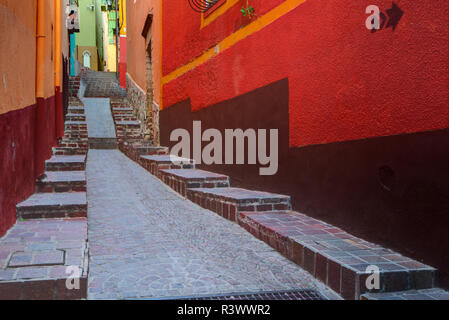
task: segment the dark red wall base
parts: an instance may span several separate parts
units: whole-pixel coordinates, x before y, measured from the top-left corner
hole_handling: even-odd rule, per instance
[[[9,228],[16,222],[16,204],[24,200],[31,195],[34,191],[35,178],[43,172],[45,160],[51,157],[51,148],[55,143],[55,99],[53,97],[46,99],[39,99],[37,104],[18,110],[13,111],[0,115],[0,236],[4,235]]]
[[[173,145],[169,140],[170,132],[176,128],[184,128],[192,132],[192,120],[202,120],[202,129],[217,128],[223,133],[225,128],[279,128],[279,172],[273,176],[259,176],[259,165],[222,165],[200,166],[201,168],[230,175],[232,185],[291,195],[294,209],[343,228],[350,233],[393,249],[438,268],[441,272],[440,279],[443,286],[449,287],[449,206],[449,131],[445,130],[381,137],[296,148],[289,148],[289,102],[288,79],[284,79],[243,95],[192,113],[188,99],[161,111],[160,120],[162,145]]]

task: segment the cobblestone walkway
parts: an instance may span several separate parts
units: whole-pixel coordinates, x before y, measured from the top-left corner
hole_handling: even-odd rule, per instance
[[[130,160],[118,150],[89,150],[87,163],[88,209],[88,234],[90,249],[90,263],[88,297],[92,299],[114,299],[189,296],[194,295],[310,288],[318,290],[326,296],[331,293],[307,273],[237,225],[220,217],[214,213],[203,209],[178,195],[137,164]]]
[[[84,104],[88,129],[88,136],[91,138],[114,138],[116,137],[114,124],[110,108],[110,99],[106,98],[81,98]]]

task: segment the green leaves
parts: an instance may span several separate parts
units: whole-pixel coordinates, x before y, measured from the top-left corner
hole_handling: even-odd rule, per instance
[[[240,11],[242,12],[243,16],[249,16],[247,17],[252,18],[255,12],[255,10],[252,6],[248,6],[248,4],[247,3],[247,7],[243,6],[242,7]]]

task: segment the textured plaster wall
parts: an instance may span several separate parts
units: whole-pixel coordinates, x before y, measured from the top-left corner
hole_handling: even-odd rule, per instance
[[[334,0],[308,0],[259,31],[251,35],[192,70],[163,86],[163,106],[167,107],[190,97],[193,111],[229,99],[285,77],[289,79],[290,146],[300,146],[447,128],[449,119],[448,100],[448,24],[449,8],[444,1],[396,1],[404,14],[395,32],[390,28],[372,34],[365,26],[367,2],[360,0],[345,2]],[[193,12],[188,5],[174,0],[168,0],[163,2],[163,72],[164,76],[196,58],[206,49],[213,48],[216,43],[246,24],[238,10],[241,6],[240,2],[207,26],[201,29],[201,16]],[[268,0],[263,2],[251,1],[257,13],[262,15],[281,1]],[[391,1],[380,0],[376,3],[383,12],[391,7]]]
[[[161,20],[160,7],[165,5],[167,1],[157,0],[138,1],[130,0],[126,0],[127,30],[127,71],[140,88],[146,90],[146,39],[141,35],[147,15],[151,12],[153,16],[152,28],[149,30],[152,39],[153,71],[154,97],[154,101],[159,105],[161,98],[160,92],[161,70],[161,61],[160,57],[161,53]],[[184,3],[179,3],[180,8],[184,7]]]

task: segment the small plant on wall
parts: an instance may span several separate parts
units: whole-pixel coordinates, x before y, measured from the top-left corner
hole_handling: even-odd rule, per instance
[[[249,4],[249,0],[247,0],[244,2],[246,3],[242,5],[241,11],[243,16],[248,18],[251,19],[256,16],[254,7]]]

